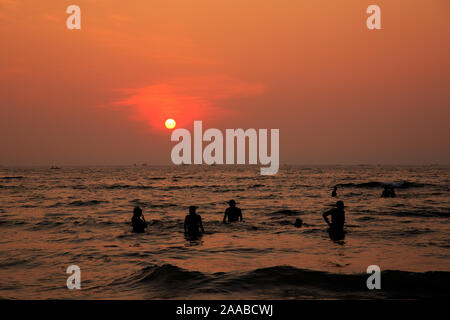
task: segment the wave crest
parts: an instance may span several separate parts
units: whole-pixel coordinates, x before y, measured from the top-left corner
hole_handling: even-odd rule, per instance
[[[145,267],[127,279],[115,281],[110,285],[138,287],[161,296],[173,298],[189,295],[189,292],[201,293],[214,292],[219,292],[231,295],[239,292],[262,297],[268,298],[288,292],[290,296],[298,297],[327,298],[338,298],[352,296],[356,298],[360,297],[375,298],[421,298],[429,296],[446,296],[450,280],[450,272],[430,272],[420,273],[401,271],[387,270],[381,272],[382,290],[367,290],[366,281],[369,275],[364,273],[360,274],[341,274],[295,268],[291,266],[279,266],[257,269],[247,272],[224,272],[209,274],[196,271],[189,271],[170,264]]]

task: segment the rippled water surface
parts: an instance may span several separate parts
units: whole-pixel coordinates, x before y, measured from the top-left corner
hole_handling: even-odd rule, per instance
[[[285,166],[274,176],[260,176],[258,167],[238,166],[188,166],[148,167],[76,167],[53,170],[46,168],[0,168],[0,298],[85,298],[94,299],[117,298],[277,298],[416,297],[448,293],[450,265],[450,167],[404,167],[358,166],[319,167]],[[329,237],[321,214],[337,200],[344,200],[346,207],[346,235],[343,241],[333,241]],[[198,213],[202,215],[206,233],[200,240],[190,241],[183,235],[183,222],[189,205],[199,205]],[[367,266],[375,264],[382,268],[384,291],[368,291],[365,285]],[[234,198],[243,211],[244,222],[227,225],[221,223],[226,202]],[[132,234],[130,224],[132,208],[140,205],[150,226],[145,234]],[[72,264],[80,266],[82,273],[82,290],[67,290],[65,269]],[[395,184],[397,198],[379,198],[384,183]],[[337,199],[330,196],[334,184],[339,186]],[[293,225],[297,217],[305,223],[301,229]]]

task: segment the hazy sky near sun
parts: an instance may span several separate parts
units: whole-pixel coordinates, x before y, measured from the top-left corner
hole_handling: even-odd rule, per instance
[[[450,4],[448,0],[397,0],[393,1],[329,0],[302,1],[280,0],[226,0],[204,1],[158,0],[152,1],[124,0],[0,0],[0,165],[97,164],[170,163],[170,131],[164,128],[164,120],[170,117],[176,119],[178,127],[192,128],[193,119],[203,120],[203,128],[280,128],[280,163],[321,164],[344,164],[372,163],[411,164],[450,163]],[[369,31],[366,27],[366,7],[377,3],[381,8],[382,30]],[[66,7],[72,4],[81,6],[82,30],[66,29]]]

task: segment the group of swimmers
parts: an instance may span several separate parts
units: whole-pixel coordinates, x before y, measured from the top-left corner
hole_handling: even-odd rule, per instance
[[[193,236],[200,234],[205,232],[202,222],[201,216],[196,213],[197,206],[189,206],[189,214],[185,217],[184,226],[184,230],[186,234]],[[243,220],[242,212],[240,208],[236,207],[236,203],[235,200],[231,200],[228,202],[229,206],[225,211],[223,222],[225,223],[229,223]],[[143,233],[148,226],[143,215],[141,207],[135,207],[133,213],[132,221],[133,232],[138,233]]]
[[[341,201],[337,201],[336,207],[322,214],[325,221],[330,227],[329,231],[331,236],[339,237],[343,235],[344,231],[343,229],[345,221],[344,203]],[[197,206],[189,206],[189,214],[185,217],[184,226],[184,230],[185,234],[191,237],[195,237],[205,232],[203,225],[201,216],[196,213]],[[230,223],[244,220],[241,209],[236,206],[236,203],[233,199],[227,202],[229,206],[225,211],[223,219],[223,223]],[[139,207],[135,207],[133,213],[132,222],[133,232],[139,233],[143,233],[148,226],[142,213],[142,209]],[[295,227],[301,227],[302,223],[301,219],[297,219],[295,223]],[[331,215],[331,222],[327,217]]]
[[[343,239],[345,233],[344,230],[345,219],[344,202],[339,200],[334,208],[323,213],[323,218],[329,227],[329,234],[332,239]],[[193,237],[205,232],[204,229],[201,216],[196,213],[197,206],[189,206],[189,214],[185,217],[184,226],[184,230],[186,235]],[[233,199],[227,202],[229,206],[225,211],[223,219],[223,223],[230,223],[244,220],[241,209],[236,206],[236,203]],[[144,232],[148,225],[142,213],[142,209],[139,207],[135,207],[133,213],[132,222],[133,232],[140,233]],[[396,197],[395,192],[392,186],[386,185],[381,197]],[[304,222],[300,219],[296,219],[294,225],[297,227],[301,227]],[[336,198],[337,194],[337,185],[333,189],[331,196]],[[331,221],[329,220],[328,216],[331,216]]]

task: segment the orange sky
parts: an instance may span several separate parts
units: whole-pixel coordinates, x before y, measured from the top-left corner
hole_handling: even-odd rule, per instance
[[[59,0],[0,0],[0,165],[130,164],[136,162],[159,164],[170,163],[170,132],[163,128],[165,117],[173,117],[179,126],[190,128],[194,119],[203,120],[203,128],[280,128],[280,163],[319,164],[353,164],[366,163],[411,164],[450,163],[450,3],[446,0],[397,0],[393,1],[331,0],[299,1],[277,0],[260,1],[246,0],[185,1]],[[382,11],[382,30],[372,31],[366,29],[366,9],[369,4],[378,4]],[[80,5],[82,14],[82,30],[66,29],[66,7],[72,4]]]

